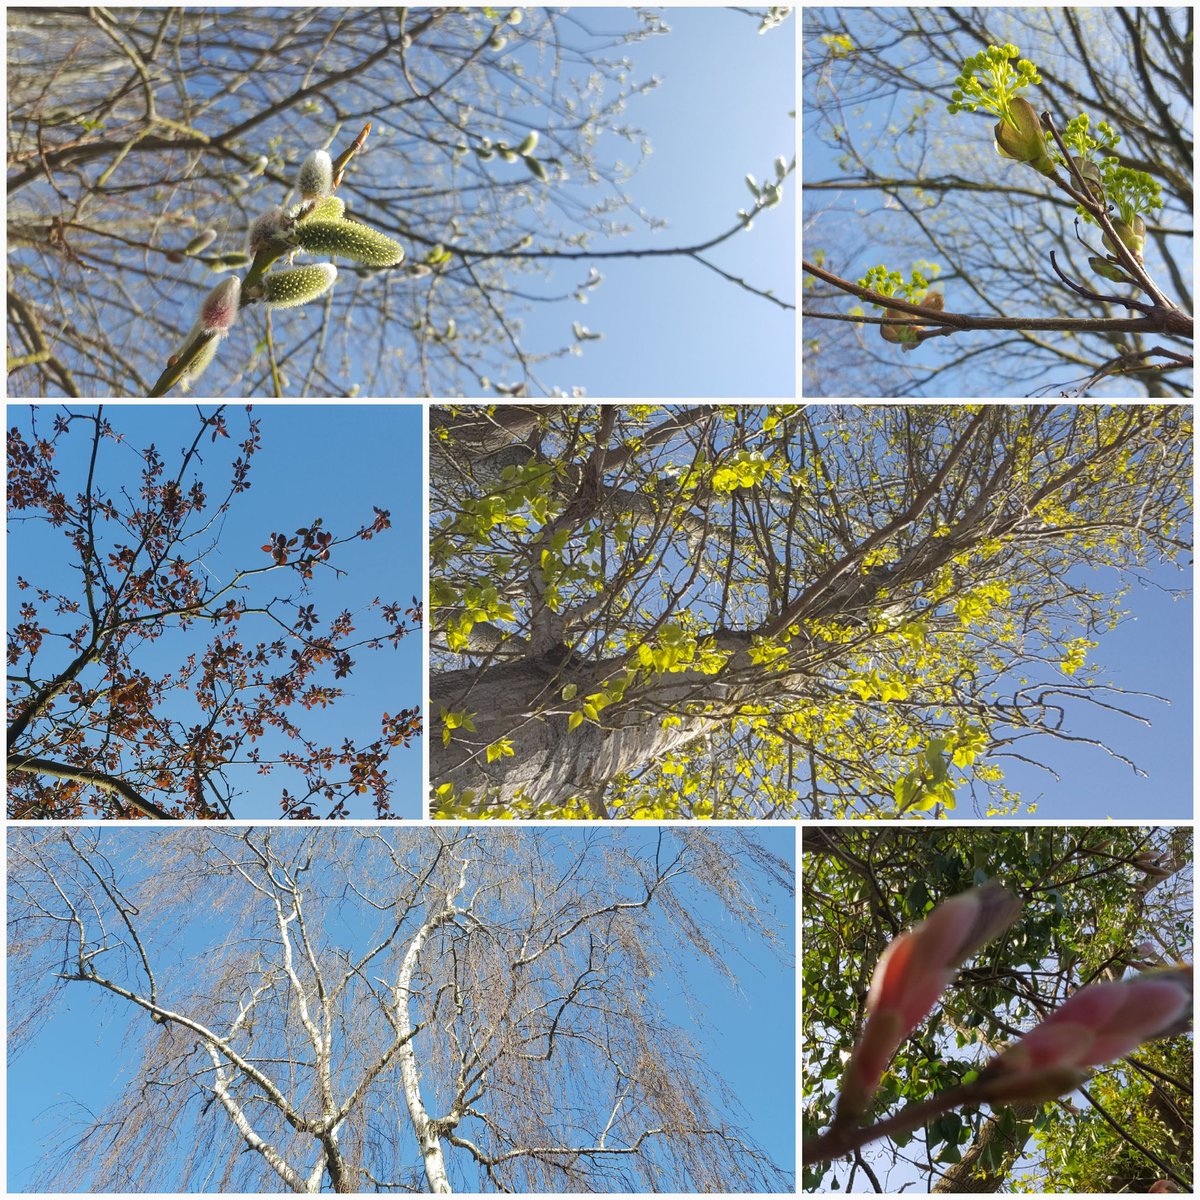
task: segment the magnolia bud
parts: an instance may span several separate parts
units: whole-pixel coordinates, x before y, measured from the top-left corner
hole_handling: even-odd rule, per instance
[[[202,304],[199,322],[204,331],[222,336],[232,327],[238,311],[241,281],[238,276],[229,276],[214,287]]]
[[[309,253],[340,256],[368,266],[387,267],[398,265],[406,255],[400,244],[384,234],[358,222],[346,220],[308,220],[296,227],[295,238],[298,245]]]
[[[333,180],[332,160],[326,150],[315,150],[310,153],[302,163],[297,176],[297,187],[303,199],[313,199],[327,195],[332,190]]]
[[[317,298],[331,287],[337,276],[337,267],[331,263],[322,263],[271,273],[264,277],[264,298],[269,308],[295,307]]]
[[[249,233],[249,247],[251,254],[256,254],[260,251],[269,248],[277,249],[281,252],[289,247],[289,239],[290,219],[281,206],[277,206],[260,215],[252,224]]]
[[[217,234],[214,229],[208,228],[199,233],[188,242],[185,248],[185,253],[189,255],[196,255],[206,249],[216,240]]]
[[[1120,284],[1133,284],[1117,266],[1111,263],[1106,259],[1095,256],[1088,256],[1088,262],[1094,272],[1104,278]]]

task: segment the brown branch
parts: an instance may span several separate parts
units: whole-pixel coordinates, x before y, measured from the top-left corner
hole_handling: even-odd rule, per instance
[[[802,266],[804,272],[854,296],[884,308],[921,317],[923,324],[945,327],[948,331],[990,329],[1095,332],[1134,332],[1163,334],[1191,339],[1193,335],[1193,320],[1181,311],[1173,309],[1156,309],[1155,315],[1138,318],[1072,318],[994,317],[946,312],[940,312],[878,293],[838,276],[804,260]]]
[[[172,819],[167,812],[145,798],[128,783],[111,775],[89,768],[73,766],[48,759],[25,756],[9,757],[7,771],[35,775],[44,775],[86,783],[121,797],[135,810],[148,817],[163,820]]]

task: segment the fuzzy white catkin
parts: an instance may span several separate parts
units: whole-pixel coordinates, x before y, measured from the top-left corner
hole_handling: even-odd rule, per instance
[[[255,254],[269,245],[274,244],[281,247],[286,245],[287,238],[288,218],[282,207],[277,206],[263,213],[252,223],[249,233],[249,248],[251,254]]]
[[[326,150],[315,150],[308,155],[300,166],[297,178],[297,187],[303,199],[308,200],[327,195],[332,188],[333,178],[332,160]]]
[[[200,325],[207,332],[223,335],[229,331],[235,321],[239,307],[241,282],[239,277],[235,275],[224,279],[213,288],[202,304],[200,316]]]

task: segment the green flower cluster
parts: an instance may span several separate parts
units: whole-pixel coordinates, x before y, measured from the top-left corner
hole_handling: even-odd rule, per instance
[[[890,271],[882,264],[869,269],[866,275],[858,281],[859,286],[868,288],[886,297],[897,297],[934,311],[943,311],[944,299],[942,292],[930,288],[929,281],[919,269],[913,268],[910,280],[906,281],[900,272]],[[916,315],[889,310],[876,303],[876,308],[885,313],[892,323],[879,325],[880,336],[886,341],[900,345],[907,351],[915,349],[920,340],[919,335],[925,328]]]
[[[917,268],[913,269],[910,280],[906,282],[899,271],[890,271],[882,264],[869,269],[866,275],[857,281],[859,286],[869,289],[887,297],[898,296],[902,299],[915,303],[919,302],[918,293],[923,294],[930,285],[928,280]]]
[[[986,51],[965,59],[962,74],[957,77],[949,109],[951,115],[961,111],[976,111],[981,107],[1007,121],[1011,121],[1011,99],[1023,88],[1041,83],[1041,77],[1033,63],[1023,59],[1019,60],[1014,71],[1011,60],[1019,57],[1019,49],[1010,43],[1001,47],[989,46]],[[976,77],[977,72],[983,76],[984,82]]]
[[[1021,58],[1014,69],[1011,60],[1018,57],[1019,49],[1007,43],[1004,47],[989,46],[985,52],[968,58],[964,63],[963,73],[957,77],[949,112],[986,110],[1001,118],[994,128],[996,151],[1000,156],[1030,165],[1044,175],[1055,175],[1055,163],[1047,152],[1047,135],[1033,106],[1017,94],[1021,89],[1041,82],[1040,74],[1031,62]]]

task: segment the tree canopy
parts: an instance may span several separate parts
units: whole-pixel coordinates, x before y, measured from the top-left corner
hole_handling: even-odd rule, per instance
[[[782,9],[680,14],[701,39],[736,39],[740,56],[770,52],[771,101],[742,91],[724,100],[740,122],[743,142],[683,120],[679,182],[659,181],[643,196],[635,178],[651,153],[656,130],[638,124],[658,84],[656,49],[673,36],[666,13],[653,9],[225,7],[221,8],[14,9],[9,12],[9,386],[17,395],[142,396],[175,386],[190,327],[214,282],[243,278],[242,310],[204,373],[203,394],[221,396],[569,395],[578,385],[578,354],[604,355],[604,330],[581,304],[600,301],[613,266],[636,266],[644,293],[657,291],[656,338],[687,371],[683,347],[732,327],[762,349],[773,377],[790,376],[794,342],[794,255],[787,188],[794,165],[793,63]],[[335,165],[354,148],[332,206],[296,230],[299,167],[311,152],[327,152]],[[264,219],[275,223],[282,251],[337,263],[301,259],[305,276],[267,275],[265,295],[255,293]],[[708,95],[743,85],[713,74],[704,81]],[[740,161],[743,143],[753,144],[756,161]],[[642,394],[641,381],[627,379],[625,394]]]
[[[946,816],[963,798],[987,815],[1020,810],[1020,798],[1005,780],[1005,765],[1028,764],[1054,739],[1112,747],[1088,729],[1092,712],[1137,712],[1092,654],[1121,619],[1124,587],[1146,574],[1170,587],[1190,547],[1191,415],[1183,407],[963,406],[778,407],[510,406],[433,409],[431,446],[432,780],[439,815],[702,817]]]
[[[66,1106],[34,1175],[35,1187],[52,1191],[550,1191],[792,1191],[794,1066],[786,1031],[761,1029],[752,1035],[761,1078],[745,1110],[710,1063],[728,1016],[720,1005],[691,1020],[677,984],[684,979],[714,999],[736,984],[764,1010],[791,1014],[793,869],[784,837],[751,831],[419,829],[360,825],[352,827],[21,828],[11,831],[8,870],[10,1040],[37,1055],[39,1031],[67,998],[81,993],[96,1004],[90,1023],[114,1018],[127,1034],[120,1079],[91,1110]]]
[[[871,1118],[896,1113],[956,1085],[1084,984],[1190,960],[1193,945],[1192,836],[1188,829],[1030,827],[1016,831],[966,827],[942,830],[805,828],[802,883],[803,1107],[806,1136],[828,1126],[846,1059],[859,1031],[874,964],[887,943],[946,898],[987,880],[997,880],[1025,904],[1013,926],[968,961],[930,1017],[899,1049],[875,1098]],[[805,1190],[892,1191],[915,1182],[932,1192],[1145,1192],[1160,1178],[1182,1191],[1192,1190],[1192,1039],[1189,1033],[1144,1045],[1061,1100],[949,1111],[916,1132],[875,1143],[836,1163],[805,1164]]]
[[[319,424],[321,412],[194,410],[15,410],[8,436],[10,623],[8,642],[8,812],[11,817],[69,819],[89,816],[218,818],[248,814],[296,817],[351,815],[365,797],[378,817],[393,813],[392,756],[419,738],[419,668],[397,673],[398,647],[422,623],[423,601],[400,590],[417,582],[420,561],[412,545],[404,562],[388,550],[393,498],[417,499],[391,480],[370,479],[360,458],[350,505],[327,493],[302,511],[284,511],[280,473],[315,473],[335,484],[349,464],[330,463],[333,437],[290,448],[290,464],[275,450],[288,424]],[[407,425],[370,414],[371,428],[416,434],[420,413],[409,407]],[[338,420],[353,434],[363,410],[342,409]],[[274,802],[262,802],[267,779],[277,784]],[[354,693],[370,683],[365,711]]]
[[[1030,8],[810,8],[804,12],[805,211],[805,392],[806,396],[1188,396],[1192,395],[1193,13],[1189,7],[1064,7]],[[871,306],[881,293],[916,305],[902,311],[916,317],[964,315],[962,329],[934,325],[903,347],[913,320]],[[1130,259],[1087,210],[1101,193],[1113,219],[1128,219]],[[1013,144],[1023,120],[1042,158],[1036,170]],[[1029,69],[1019,78],[1017,60],[1002,69],[981,60],[1010,50]],[[1129,209],[1134,185],[1143,190],[1136,215]],[[1144,271],[1153,287],[1126,285]]]

